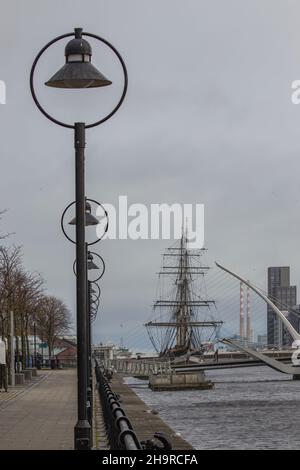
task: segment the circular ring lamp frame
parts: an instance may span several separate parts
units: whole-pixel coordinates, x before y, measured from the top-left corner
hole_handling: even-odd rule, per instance
[[[34,76],[36,67],[39,60],[46,50],[54,44],[59,41],[68,37],[75,36],[75,32],[71,32],[58,36],[46,44],[40,51],[35,58],[31,69],[30,76],[30,88],[33,99],[36,105],[42,114],[48,119],[52,122],[60,126],[71,129],[75,129],[75,125],[73,124],[66,123],[57,119],[47,112],[43,106],[42,106],[37,97],[34,86]],[[103,38],[97,35],[90,33],[86,32],[82,32],[82,36],[90,37],[99,41],[106,45],[110,49],[111,49],[118,59],[121,65],[124,77],[123,90],[120,98],[117,104],[110,113],[109,113],[104,117],[94,122],[85,125],[85,128],[92,128],[102,124],[111,118],[118,110],[122,104],[125,98],[127,92],[128,86],[128,75],[127,71],[126,66],[122,57],[118,51],[110,42]]]
[[[98,277],[92,281],[91,282],[95,283],[100,280],[103,276],[105,272],[106,266],[104,261],[102,257],[98,254],[94,252],[90,252],[90,254],[97,256],[100,260],[102,264],[102,271],[99,277]],[[73,271],[75,276],[77,276],[76,269],[76,258],[73,263]],[[97,268],[100,270],[101,270],[101,268]]]
[[[95,294],[91,294],[90,301],[91,299],[91,303],[95,303],[99,301],[100,300],[100,296],[98,296]]]
[[[86,198],[86,201],[92,202],[96,204],[103,209],[105,216],[107,219],[107,223],[104,230],[103,235],[99,238],[92,242],[87,243],[88,246],[91,246],[97,243],[102,240],[102,239],[108,230],[109,224],[108,214],[106,210],[102,204],[97,201],[93,199]],[[64,227],[64,218],[68,210],[71,206],[75,204],[76,201],[74,201],[68,205],[64,210],[61,217],[61,228],[65,237],[72,243],[76,245],[76,241],[71,238],[66,232],[65,228]]]
[[[96,287],[98,289],[98,293],[97,295],[99,299],[101,296],[101,289],[99,285],[94,281],[91,281],[92,287]]]

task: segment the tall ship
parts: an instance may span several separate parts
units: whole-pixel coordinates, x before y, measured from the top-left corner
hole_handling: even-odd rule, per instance
[[[183,233],[181,238],[171,247],[167,248],[163,256],[163,261],[159,277],[159,295],[153,306],[154,319],[145,324],[150,339],[155,349],[159,355],[172,357],[192,354],[201,355],[212,347],[215,339],[223,323],[213,318],[216,312],[214,299],[208,298],[205,279],[210,267],[203,265],[202,259],[206,249],[189,249],[187,233]]]

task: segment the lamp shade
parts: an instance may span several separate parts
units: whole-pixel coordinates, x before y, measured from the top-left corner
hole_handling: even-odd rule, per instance
[[[45,84],[46,86],[58,88],[69,88],[73,89],[80,88],[86,88],[101,87],[110,85],[112,82],[105,77],[91,62],[92,53],[92,49],[88,41],[82,38],[82,28],[75,28],[75,38],[69,41],[66,46],[65,51],[66,62]]]
[[[94,226],[99,224],[99,221],[95,216],[91,214],[91,205],[87,202],[86,201],[85,212],[85,226]],[[76,215],[69,223],[69,225],[76,225]]]
[[[88,270],[99,269],[99,267],[94,263],[92,254],[90,253],[88,253],[87,268]]]

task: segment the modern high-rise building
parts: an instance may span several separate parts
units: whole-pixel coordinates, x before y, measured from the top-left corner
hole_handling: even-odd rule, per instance
[[[295,305],[292,311],[290,311],[288,318],[293,327],[297,330],[296,331],[300,332],[300,305]]]
[[[288,309],[294,307],[297,303],[297,290],[296,286],[290,286],[290,267],[284,266],[286,267],[268,267],[268,295],[270,298],[279,309],[288,316]],[[273,346],[280,347],[291,344],[292,340],[290,335],[280,319],[276,315],[269,305],[267,308],[267,327],[268,345]]]
[[[266,334],[259,334],[257,337],[257,344],[260,346],[267,346],[268,342],[268,339]]]

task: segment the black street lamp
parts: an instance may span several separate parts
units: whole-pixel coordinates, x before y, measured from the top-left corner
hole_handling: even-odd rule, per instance
[[[87,390],[88,412],[88,421],[92,427],[93,409],[93,393],[92,386],[93,388],[92,367],[92,325],[91,325],[93,313],[92,308],[92,304],[96,302],[96,300],[91,297],[96,295],[92,291],[92,281],[89,280],[88,275],[89,271],[94,270],[99,270],[99,267],[94,263],[93,259],[93,255],[88,250],[88,245],[87,248],[87,267],[86,271],[87,289],[87,314],[86,318],[87,324],[87,338],[88,350],[86,370],[87,372]],[[99,301],[100,295],[97,297],[97,310],[99,306]],[[104,266],[103,268],[101,278],[104,273]]]
[[[87,418],[87,381],[86,368],[88,350],[87,335],[87,324],[86,320],[87,314],[86,254],[85,233],[86,202],[85,195],[85,161],[86,129],[98,126],[112,117],[117,111],[123,102],[127,91],[128,81],[126,66],[119,52],[106,40],[92,33],[83,32],[81,28],[75,28],[74,32],[63,34],[53,39],[44,46],[37,55],[32,66],[30,76],[30,87],[33,100],[40,111],[50,120],[57,125],[74,130],[75,156],[76,231],[76,263],[77,267],[76,286],[77,333],[78,417],[74,432],[75,449],[91,449],[91,428]],[[56,42],[71,36],[75,36],[67,44],[65,50],[66,64],[45,83],[48,87],[61,88],[88,88],[109,86],[112,82],[91,64],[92,50],[90,44],[82,36],[93,38],[105,44],[117,57],[121,65],[124,76],[124,82],[122,94],[117,104],[109,114],[95,122],[88,124],[79,121],[74,124],[62,122],[50,115],[39,102],[34,87],[34,74],[38,61],[45,51]]]
[[[57,88],[86,88],[107,86],[113,83],[92,65],[91,61],[92,53],[92,49],[88,41],[82,38],[82,28],[75,28],[75,38],[68,42],[65,49],[65,53],[66,61],[65,65],[48,80],[44,85]]]
[[[36,324],[35,319],[33,325],[34,341],[34,366],[36,369],[37,365],[37,350],[36,333]]]
[[[97,282],[93,281],[89,281],[90,283],[89,285],[91,297],[90,298],[90,312],[91,322],[93,322],[96,318],[100,302],[101,290]]]
[[[86,370],[87,370],[87,397],[88,419],[91,426],[92,424],[92,400],[93,396],[92,391],[92,346],[91,342],[92,336],[91,323],[95,320],[99,306],[101,290],[97,282],[104,275],[105,269],[105,264],[103,258],[96,253],[89,252],[89,246],[94,244],[100,242],[108,229],[108,214],[105,208],[99,202],[92,199],[86,199],[85,214],[85,227],[98,225],[99,221],[92,213],[90,201],[97,205],[99,207],[101,207],[107,220],[106,227],[104,228],[102,236],[91,242],[86,242],[86,271],[87,293],[86,320],[88,350]],[[99,266],[95,263],[93,254],[96,255],[101,262],[102,266],[102,271],[95,281],[89,280],[89,271],[94,270],[100,270]],[[68,210],[74,203],[70,203],[65,209],[61,218],[61,227],[64,234],[68,240],[74,243],[74,240],[68,236],[64,227],[64,218]],[[76,215],[69,223],[70,225],[76,226]],[[73,264],[73,271],[76,277],[76,259]],[[97,290],[93,289],[92,284],[93,284]]]
[[[95,226],[99,224],[99,220],[91,213],[91,206],[89,202],[87,201],[86,200],[85,207],[85,226]],[[76,215],[69,223],[69,225],[76,225]]]
[[[89,246],[101,241],[108,228],[108,214],[104,207],[98,202],[91,199],[87,199],[85,209],[85,227],[94,226],[100,222],[92,213],[91,206],[88,201],[95,203],[99,207],[101,207],[107,219],[107,223],[102,235],[102,236],[91,242],[85,242],[86,250],[86,278],[87,294],[86,317],[87,345],[88,351],[86,359],[87,389],[87,416],[90,426],[92,425],[93,390],[92,365],[92,349],[91,340],[92,336],[91,325],[96,316],[100,301],[99,302],[101,291],[97,281],[103,277],[105,270],[105,263],[102,257],[96,253],[89,251]],[[75,243],[73,239],[67,235],[64,225],[64,219],[68,209],[75,203],[73,202],[65,208],[61,218],[61,227],[63,232],[67,239],[73,243]],[[101,271],[96,280],[93,281],[89,280],[89,271],[101,269]],[[100,261],[101,261],[102,269],[92,260],[95,258],[93,255],[97,256]],[[76,216],[68,223],[71,225],[76,226]],[[73,271],[76,277],[77,276],[76,267],[76,259],[73,264]],[[93,289],[92,284],[97,288],[97,290]],[[92,441],[92,434],[91,436],[91,443]]]
[[[87,259],[88,257],[87,264],[87,269],[90,270],[95,270],[100,268],[95,264],[95,262],[93,260],[93,256],[89,251],[88,254]]]

